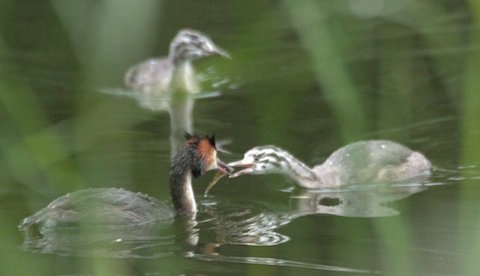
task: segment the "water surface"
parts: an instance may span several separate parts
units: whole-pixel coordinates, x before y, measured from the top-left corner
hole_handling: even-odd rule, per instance
[[[388,3],[384,1],[290,1],[259,1],[191,3],[186,1],[144,1],[137,3],[127,1],[73,2],[4,1],[1,8],[0,55],[0,144],[1,245],[2,275],[78,275],[249,274],[253,275],[342,274],[372,273],[410,275],[477,275],[479,258],[480,130],[478,66],[479,60],[478,12],[467,2],[440,3],[433,1]],[[169,113],[142,108],[134,98],[104,91],[121,91],[123,74],[130,65],[148,57],[166,54],[171,37],[182,27],[192,27],[208,33],[216,43],[232,53],[232,61],[214,58],[197,62],[196,66],[204,93],[196,99],[193,111],[193,128],[200,134],[215,133],[218,139],[232,141],[224,147],[233,155],[221,154],[223,160],[236,160],[248,149],[257,145],[273,144],[286,149],[309,165],[320,164],[335,150],[351,142],[368,139],[391,139],[425,154],[438,169],[427,183],[391,187],[363,186],[337,190],[305,191],[281,176],[246,176],[235,179],[223,179],[205,198],[201,195],[213,173],[209,173],[193,183],[200,210],[193,225],[176,220],[158,226],[144,239],[120,239],[114,234],[95,243],[84,243],[86,237],[61,232],[59,247],[24,246],[25,236],[16,228],[22,219],[36,212],[61,195],[85,188],[116,187],[146,193],[172,206],[167,183],[170,164],[170,120]]]

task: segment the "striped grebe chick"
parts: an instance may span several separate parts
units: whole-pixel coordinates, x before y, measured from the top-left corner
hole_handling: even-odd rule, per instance
[[[355,184],[398,183],[402,183],[424,179],[430,175],[432,166],[429,160],[423,155],[395,142],[383,140],[359,141],[345,146],[332,153],[323,164],[311,168],[288,152],[276,146],[259,146],[251,149],[245,153],[242,160],[229,163],[228,166],[244,168],[229,176],[236,177],[246,174],[284,174],[292,179],[301,186],[307,188],[337,187],[342,185]]]
[[[133,66],[126,72],[124,81],[127,88],[142,92],[146,94],[155,95],[161,95],[173,89],[181,89],[191,93],[195,93],[199,92],[199,88],[195,78],[195,74],[192,62],[201,58],[215,55],[219,55],[225,57],[230,57],[229,53],[215,44],[208,36],[198,31],[190,29],[182,29],[175,37],[170,44],[168,57],[154,58],[148,59],[140,63]]]

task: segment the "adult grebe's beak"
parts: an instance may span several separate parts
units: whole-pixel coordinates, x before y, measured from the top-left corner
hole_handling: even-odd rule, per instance
[[[232,167],[234,167],[243,168],[243,169],[236,172],[237,173],[231,174],[229,176],[230,178],[234,178],[242,175],[250,173],[255,165],[255,164],[247,160],[238,160],[240,161],[236,161],[228,163],[227,166]]]
[[[226,174],[230,175],[234,170],[234,169],[230,167],[231,166],[225,164],[224,162],[217,158],[217,171],[218,171],[225,175]]]

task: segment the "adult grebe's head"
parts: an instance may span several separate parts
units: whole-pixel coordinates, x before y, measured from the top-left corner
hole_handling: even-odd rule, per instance
[[[170,191],[176,211],[180,214],[192,213],[197,210],[196,204],[191,183],[192,178],[198,177],[210,170],[216,169],[223,174],[229,174],[232,170],[218,159],[215,144],[215,138],[212,136],[206,136],[201,138],[195,135],[185,133],[186,143],[184,147],[174,156],[170,172]]]
[[[177,64],[187,61],[193,61],[205,57],[215,55],[219,55],[225,57],[230,58],[229,53],[225,50],[219,47],[206,35],[198,31],[190,29],[182,29],[176,36],[173,40],[170,45],[170,50],[169,54],[172,61]]]
[[[240,176],[246,174],[260,174],[281,173],[288,164],[292,160],[292,156],[287,152],[277,147],[273,146],[261,146],[250,149],[246,152],[242,160],[235,161],[226,165],[230,167],[234,167],[243,168],[242,170],[236,172],[230,176],[231,178]]]
[[[232,170],[220,160],[217,157],[217,152],[215,144],[215,136],[207,136],[201,137],[187,133],[185,133],[186,143],[184,148],[174,157],[172,165],[172,170],[190,170],[194,178],[202,175],[207,171],[216,169],[225,174],[229,173]]]

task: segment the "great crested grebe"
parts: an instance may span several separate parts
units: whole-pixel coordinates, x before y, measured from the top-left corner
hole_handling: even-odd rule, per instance
[[[48,206],[29,217],[25,218],[19,226],[20,229],[26,231],[33,226],[42,233],[52,230],[56,227],[71,226],[81,223],[91,226],[99,225],[111,227],[118,227],[139,226],[160,220],[172,218],[175,214],[170,207],[154,198],[143,194],[115,188],[95,188],[73,192],[58,198],[51,202]],[[197,209],[191,182],[193,178],[199,177],[207,171],[215,169],[223,173],[229,173],[230,169],[217,158],[214,136],[201,138],[195,135],[185,134],[187,141],[183,149],[177,153],[173,160],[170,171],[170,190],[176,214],[186,215],[195,213]]]
[[[239,167],[244,168],[229,176],[233,178],[246,174],[270,174],[274,173],[287,175],[301,186],[307,188],[335,187],[350,184],[400,183],[425,179],[430,175],[432,166],[429,160],[423,155],[395,142],[383,140],[359,141],[345,146],[332,153],[323,164],[311,168],[283,149],[273,146],[261,146],[253,148],[246,152],[242,160],[229,163],[228,167]]]
[[[140,63],[133,66],[126,72],[124,81],[127,88],[141,91],[146,94],[159,95],[173,89],[181,89],[191,93],[195,93],[200,92],[195,79],[195,75],[192,62],[198,59],[214,55],[219,55],[225,57],[230,58],[229,53],[216,45],[208,36],[198,31],[190,29],[184,29],[179,31],[172,41],[170,45],[168,57],[154,58],[148,59]]]

